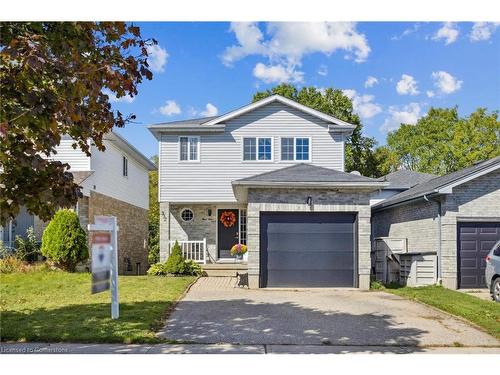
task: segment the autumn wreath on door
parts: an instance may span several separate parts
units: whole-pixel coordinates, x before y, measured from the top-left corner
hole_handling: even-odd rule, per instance
[[[225,226],[223,227],[229,228],[235,225],[236,221],[236,216],[234,212],[230,211],[223,211],[220,216],[220,222]]]

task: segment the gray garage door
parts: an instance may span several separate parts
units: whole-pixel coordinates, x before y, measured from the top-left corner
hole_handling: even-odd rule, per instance
[[[270,213],[262,212],[260,217],[261,233],[260,243],[261,247],[261,278],[260,283],[261,287],[355,287],[356,256],[355,251],[355,214],[307,213]]]
[[[468,223],[458,223],[458,253],[459,275],[459,287],[464,288],[482,288],[486,287],[485,282],[484,272],[486,264],[484,259],[492,247],[500,238],[500,223],[486,223],[482,222]]]

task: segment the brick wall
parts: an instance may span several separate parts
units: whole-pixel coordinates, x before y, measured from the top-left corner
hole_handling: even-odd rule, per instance
[[[369,204],[369,193],[353,192],[337,192],[326,190],[275,189],[249,189],[248,196],[248,207],[247,212],[248,232],[247,236],[249,280],[251,287],[256,288],[259,284],[260,260],[260,211],[332,212],[356,212],[358,216],[358,259],[359,289],[369,289],[370,277],[370,236],[371,232],[370,219],[371,212]],[[312,197],[314,204],[312,208],[305,203],[308,196]]]
[[[477,178],[454,188],[452,194],[442,195],[441,200],[442,204],[441,239],[441,266],[442,282],[445,287],[454,289],[458,288],[457,279],[458,260],[457,255],[457,223],[460,219],[475,220],[491,220],[496,221],[500,220],[500,172],[498,170]],[[373,237],[389,237],[408,238],[408,251],[438,251],[438,229],[437,225],[438,206],[437,202],[427,202],[422,199],[399,206],[373,213]]]
[[[373,238],[380,237],[407,238],[408,242],[408,251],[412,252],[425,251],[437,251],[438,241],[437,237],[438,229],[437,219],[438,209],[437,203],[432,201],[428,202],[422,199],[403,205],[372,213],[373,231]]]
[[[140,263],[140,273],[145,274],[148,268],[147,253],[148,225],[148,211],[139,207],[124,202],[92,191],[88,203],[88,213],[89,221],[93,223],[95,215],[116,216],[119,228],[118,237],[118,246],[119,250],[118,257],[118,264],[119,274],[125,274],[135,275],[137,271],[136,263]],[[132,270],[127,269],[127,264],[125,258],[129,259]]]

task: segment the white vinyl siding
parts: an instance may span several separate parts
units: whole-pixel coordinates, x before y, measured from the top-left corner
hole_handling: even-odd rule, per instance
[[[160,181],[159,192],[161,201],[200,203],[205,202],[236,202],[232,188],[231,181],[297,164],[299,161],[282,161],[280,139],[284,137],[310,138],[310,156],[312,164],[343,171],[344,167],[343,163],[344,141],[342,135],[329,133],[327,123],[310,115],[280,103],[272,103],[258,109],[228,121],[227,120],[225,134],[203,135],[199,137],[200,149],[203,154],[199,163],[179,163],[179,136],[163,134],[160,143]],[[261,162],[243,162],[243,138],[272,138],[272,154],[271,161]]]
[[[78,145],[75,150],[72,146],[74,142],[72,139],[65,139],[63,138],[60,143],[56,148],[57,154],[50,155],[49,159],[57,161],[61,161],[63,163],[67,163],[71,166],[70,171],[90,171],[90,157],[80,150]]]
[[[93,190],[97,192],[142,208],[149,209],[149,181],[148,170],[127,153],[125,157],[123,151],[114,145],[112,141],[104,140],[106,148],[104,152],[98,151],[96,147],[92,146],[91,168],[94,172],[84,181],[83,185],[84,189]],[[126,160],[127,178],[123,178],[124,168],[124,157]]]

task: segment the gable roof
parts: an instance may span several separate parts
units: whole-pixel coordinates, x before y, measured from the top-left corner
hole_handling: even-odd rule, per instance
[[[328,123],[328,132],[334,132],[351,133],[356,126],[294,101],[279,95],[273,95],[229,112],[220,116],[198,118],[172,122],[149,125],[148,128],[157,139],[160,133],[199,132],[223,132],[225,128],[225,122],[249,112],[274,102],[278,102],[318,118]]]
[[[310,164],[301,163],[276,170],[233,181],[232,184],[238,186],[270,187],[275,186],[290,186],[294,187],[307,186],[330,187],[328,186],[349,187],[376,187],[380,188],[388,184],[374,179],[350,173],[343,172]]]
[[[398,189],[405,190],[434,178],[438,176],[432,174],[422,173],[409,170],[398,170],[390,173],[377,179],[379,181],[385,181],[389,183],[388,189]]]
[[[491,172],[500,168],[500,156],[489,160],[477,163],[467,168],[442,176],[433,178],[425,182],[419,184],[407,190],[395,195],[388,199],[380,203],[373,206],[373,210],[383,209],[397,204],[401,204],[410,201],[421,198],[425,195],[452,193],[452,188],[466,182]]]
[[[343,128],[346,130],[353,130],[356,126],[304,105],[280,95],[275,94],[252,103],[208,121],[202,124],[204,126],[209,126],[219,124],[252,111],[256,109],[274,102],[278,102],[301,111],[309,114],[322,120],[339,126],[339,130]]]
[[[127,153],[131,156],[141,165],[148,170],[152,171],[157,169],[156,165],[153,163],[122,136],[117,133],[112,131],[105,135],[104,139],[111,142],[123,151]]]

